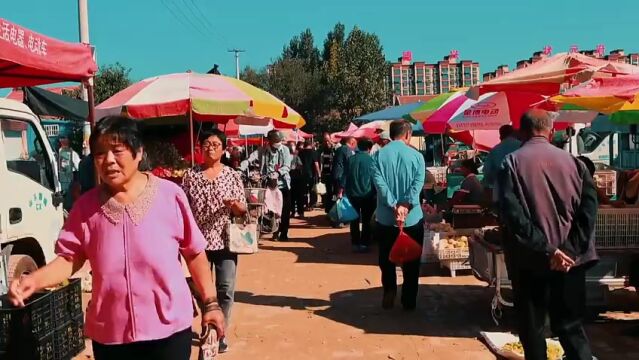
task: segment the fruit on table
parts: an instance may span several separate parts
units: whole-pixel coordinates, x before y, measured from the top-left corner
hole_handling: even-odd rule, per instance
[[[452,225],[448,223],[433,223],[435,224],[430,224],[430,230],[436,232],[445,233],[449,233],[454,231]]]
[[[558,345],[554,342],[547,342],[547,360],[560,360],[563,356],[563,349]],[[505,351],[509,351],[521,356],[524,356],[524,351],[523,346],[520,341],[516,342],[512,342],[505,344],[501,349]]]
[[[440,240],[440,248],[443,249],[467,249],[469,248],[468,241],[468,237],[466,236],[450,236],[452,237],[445,238]]]

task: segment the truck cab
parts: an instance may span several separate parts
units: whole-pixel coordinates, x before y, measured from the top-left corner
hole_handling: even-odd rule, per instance
[[[54,259],[54,245],[64,220],[63,199],[58,179],[56,158],[38,117],[25,105],[19,102],[7,99],[0,99],[0,245],[3,249],[12,244],[7,274],[10,279],[32,271],[39,267]]]

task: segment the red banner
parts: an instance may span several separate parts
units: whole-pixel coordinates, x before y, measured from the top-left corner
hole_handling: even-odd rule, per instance
[[[27,86],[67,81],[83,81],[92,76],[97,70],[97,66],[93,60],[92,51],[89,45],[64,42],[35,32],[8,21],[0,18],[0,87],[10,87]]]

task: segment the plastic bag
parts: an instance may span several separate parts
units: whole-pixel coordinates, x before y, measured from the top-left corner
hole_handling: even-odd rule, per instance
[[[393,263],[397,265],[401,265],[421,258],[422,252],[422,246],[403,231],[403,227],[400,227],[398,236],[390,252],[389,256],[389,260]]]
[[[325,184],[319,182],[313,186],[313,192],[320,196],[325,195],[327,191],[326,188]]]
[[[336,202],[338,217],[340,223],[348,223],[358,219],[359,218],[359,214],[351,204],[347,197],[343,197]]]
[[[339,217],[337,203],[335,203],[331,208],[328,214],[329,217],[332,223],[339,223]]]

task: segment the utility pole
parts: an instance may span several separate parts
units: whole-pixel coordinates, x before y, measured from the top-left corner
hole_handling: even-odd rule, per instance
[[[245,50],[243,50],[235,48],[236,49],[229,49],[228,52],[234,53],[236,62],[236,78],[239,79],[240,79],[240,73],[239,54],[245,52]]]
[[[89,108],[89,118],[84,122],[83,131],[83,155],[88,155],[90,151],[88,143],[91,131],[91,126],[94,121],[93,117],[94,117],[93,91],[92,86],[93,79],[91,77],[85,87],[85,84],[81,84],[81,91],[83,100],[87,101]],[[81,43],[89,45],[90,44],[89,33],[88,6],[88,0],[78,0],[78,11],[79,33],[79,39]]]

